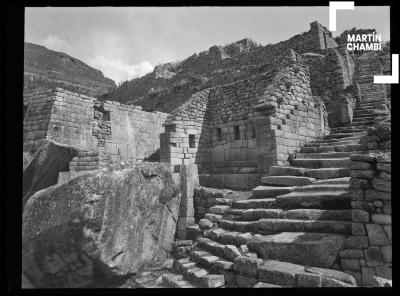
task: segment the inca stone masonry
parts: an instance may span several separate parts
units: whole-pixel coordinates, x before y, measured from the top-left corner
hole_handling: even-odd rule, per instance
[[[342,287],[391,285],[391,184],[390,87],[373,83],[373,76],[387,74],[391,66],[388,52],[348,52],[344,34],[335,40],[327,29],[314,21],[307,32],[273,45],[253,46],[245,39],[226,47],[214,46],[181,62],[179,74],[160,66],[155,70],[167,86],[162,92],[149,94],[143,108],[168,111],[145,111],[138,105],[104,101],[58,88],[27,94],[24,98],[24,154],[40,157],[44,141],[49,141],[61,147],[73,147],[75,152],[60,152],[59,161],[45,155],[42,159],[49,159],[37,182],[30,180],[28,189],[24,190],[24,201],[32,211],[35,201],[56,195],[57,189],[67,188],[98,170],[120,163],[159,163],[167,167],[180,189],[180,201],[174,203],[175,210],[168,212],[171,217],[160,229],[164,229],[163,238],[172,235],[163,248],[166,252],[162,272],[139,271],[136,267],[124,265],[120,274],[135,272],[134,287]],[[76,280],[75,272],[53,273],[27,258],[23,269],[26,285],[39,287],[52,286],[75,287],[93,284],[98,272],[91,268],[84,281]],[[191,74],[206,77],[202,83],[185,79],[168,87],[168,80]],[[23,165],[30,177],[40,173],[32,167],[44,164],[42,160]],[[27,248],[39,262],[44,258],[31,243],[36,239],[33,233]],[[138,261],[144,269],[155,257],[144,257]],[[108,266],[123,266],[121,261],[101,261]],[[153,175],[140,165],[144,179]],[[137,260],[128,250],[116,251],[115,256],[125,253]],[[24,217],[32,217],[29,210],[25,209]],[[56,186],[50,193],[45,192],[50,185]],[[98,262],[89,256],[88,262]]]

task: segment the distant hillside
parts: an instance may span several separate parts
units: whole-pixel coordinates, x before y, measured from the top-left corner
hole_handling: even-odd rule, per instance
[[[156,66],[153,72],[149,73],[142,77],[127,81],[123,83],[108,93],[100,97],[100,99],[114,100],[126,104],[133,104],[142,106],[145,111],[160,111],[169,113],[181,104],[195,92],[207,87],[218,85],[222,83],[228,83],[238,79],[241,79],[249,73],[235,67],[242,66],[240,61],[235,60],[261,46],[250,39],[246,38],[236,42],[222,46],[212,46],[207,50],[193,55],[186,59],[179,62],[172,63],[168,63]],[[246,69],[250,68],[254,65],[245,65]]]
[[[89,66],[81,61],[66,54],[48,49],[46,47],[30,43],[25,43],[24,50],[24,93],[44,88],[61,87],[65,89],[91,96],[99,96],[114,89],[116,85],[114,81],[105,77],[102,72]]]

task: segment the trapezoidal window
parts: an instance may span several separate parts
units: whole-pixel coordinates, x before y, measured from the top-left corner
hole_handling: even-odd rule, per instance
[[[102,114],[103,112],[102,120],[105,121],[110,121],[110,111],[103,111]]]
[[[248,126],[250,130],[250,138],[252,139],[256,138],[255,128],[254,124],[251,124]]]
[[[236,140],[240,140],[240,133],[239,126],[234,126],[234,139]]]
[[[217,128],[217,141],[222,141],[222,132],[221,128]]]
[[[189,148],[196,148],[196,140],[195,135],[191,134],[189,136]]]
[[[327,48],[327,39],[326,34],[327,33],[323,32],[324,44],[325,47],[323,48]]]
[[[94,106],[94,119],[105,121],[110,121],[110,111],[105,111],[103,107],[104,106],[98,106],[100,107]]]

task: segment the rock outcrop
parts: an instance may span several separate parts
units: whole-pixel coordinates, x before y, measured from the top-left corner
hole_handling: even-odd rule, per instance
[[[135,273],[142,267],[161,263],[165,260],[173,242],[180,202],[179,175],[170,173],[168,167],[161,164],[146,163],[125,164],[121,163],[116,165],[75,177],[66,183],[52,186],[34,194],[25,204],[23,216],[23,247],[22,268],[24,277],[34,286],[43,288],[92,287],[103,287],[107,279]]]
[[[68,170],[69,163],[80,150],[79,148],[66,145],[46,140],[42,140],[24,146],[23,157],[23,202],[24,204],[31,195],[40,190],[48,187],[57,183],[59,172]]]
[[[56,87],[61,87],[68,90],[91,96],[98,96],[107,92],[116,87],[116,85],[114,81],[104,76],[102,72],[93,68],[79,60],[64,53],[51,50],[43,46],[24,42],[24,92],[30,92],[41,89],[50,89]]]

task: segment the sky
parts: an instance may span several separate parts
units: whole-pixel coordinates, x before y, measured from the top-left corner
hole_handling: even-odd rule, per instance
[[[142,76],[152,71],[157,64],[182,60],[194,54],[205,50],[214,45],[224,45],[248,37],[263,45],[282,41],[310,29],[309,24],[316,20],[328,27],[328,6],[324,7],[75,7],[47,7],[25,8],[25,41],[41,45],[53,50],[63,52],[80,60],[93,67],[102,71],[104,75],[118,82]],[[357,7],[353,10],[343,10],[337,12],[337,31],[333,33],[333,37],[352,27],[363,28],[375,28],[384,41],[390,40],[390,10],[389,6]]]

